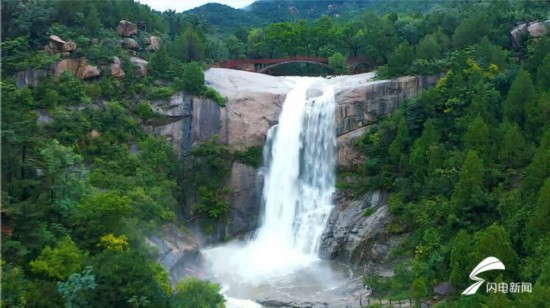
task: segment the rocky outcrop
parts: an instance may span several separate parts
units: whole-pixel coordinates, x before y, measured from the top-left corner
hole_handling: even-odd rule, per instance
[[[150,132],[159,135],[167,136],[180,156],[185,157],[189,155],[192,146],[208,140],[213,136],[220,133],[221,126],[220,117],[221,110],[220,106],[211,100],[190,95],[188,95],[183,92],[178,92],[167,100],[156,100],[151,103],[152,110],[157,113],[164,115],[166,117],[159,121],[146,123],[144,128],[146,132]]]
[[[387,193],[379,191],[366,193],[360,200],[339,200],[331,215],[326,229],[322,237],[321,254],[322,258],[337,260],[349,265],[353,268],[360,271],[366,271],[374,264],[383,264],[391,261],[390,249],[400,243],[401,238],[390,234],[387,228],[392,219],[387,203]],[[366,218],[364,214],[367,209],[371,213]]]
[[[378,121],[380,117],[389,114],[399,107],[400,103],[407,99],[416,97],[423,89],[434,86],[441,77],[441,75],[434,75],[432,76],[406,76],[395,79],[374,81],[359,84],[343,85],[337,89],[336,96],[337,107],[336,112],[337,135],[343,135],[354,130],[368,125]]]
[[[147,76],[147,69],[148,61],[145,60],[138,57],[130,57],[129,59],[130,63],[136,67],[138,69],[137,70],[136,74],[141,77]]]
[[[543,22],[526,22],[519,24],[511,30],[510,34],[512,39],[512,45],[515,50],[519,50],[522,46],[524,41],[530,37],[534,38],[538,38],[546,34],[550,25],[550,20]]]
[[[229,199],[231,208],[229,220],[227,227],[226,233],[231,236],[245,233],[250,231],[256,229],[259,219],[259,206],[261,203],[261,198],[262,178],[258,174],[258,169],[236,162],[232,164],[231,176],[228,185],[231,191]]]
[[[131,38],[127,38],[122,41],[122,44],[123,48],[131,50],[138,50],[140,47],[136,40]]]
[[[362,138],[365,133],[368,132],[369,126],[362,127],[337,137],[338,157],[337,159],[339,168],[344,170],[355,169],[356,167],[361,165],[365,162],[365,158],[361,151],[356,147],[356,143],[358,139]]]
[[[125,20],[121,20],[116,28],[117,34],[123,37],[129,37],[134,35],[137,34],[138,28],[137,30],[137,25],[131,22]]]
[[[173,286],[183,277],[188,275],[201,276],[196,265],[200,260],[199,246],[198,239],[194,236],[188,233],[183,232],[173,225],[164,226],[160,235],[151,235],[146,238],[146,243],[149,248],[150,254],[154,255],[157,260],[170,274],[170,280]]]
[[[18,89],[20,89],[26,86],[35,87],[37,86],[39,81],[46,75],[46,72],[42,70],[36,70],[29,68],[29,69],[17,73],[16,78],[16,85]]]
[[[226,69],[209,69],[205,74],[207,85],[213,87],[223,96],[229,98],[220,114],[221,127],[220,134],[221,140],[232,148],[241,149],[257,146],[263,146],[269,128],[276,124],[286,95],[293,85],[293,81],[285,78]]]
[[[113,59],[113,63],[110,64],[110,67],[111,75],[116,78],[123,78],[125,77],[125,73],[122,67],[122,63],[120,59],[118,57],[114,56]]]
[[[159,37],[155,36],[152,36],[148,38],[146,42],[149,50],[158,51],[162,42],[162,41]]]
[[[84,57],[79,59],[65,59],[56,64],[53,69],[54,75],[58,76],[65,72],[69,72],[79,79],[89,79],[94,78],[100,76],[101,72],[98,67],[94,66],[88,64],[88,60]]]
[[[48,44],[44,47],[45,51],[49,54],[60,54],[65,58],[70,56],[72,52],[76,51],[76,43],[69,41],[65,42],[67,41],[62,40],[59,36],[55,35],[50,35]]]

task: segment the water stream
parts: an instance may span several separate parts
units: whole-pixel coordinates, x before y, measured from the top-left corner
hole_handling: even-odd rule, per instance
[[[227,306],[244,307],[252,305],[248,300],[276,299],[281,300],[321,301],[347,282],[345,270],[318,257],[320,240],[333,206],[332,198],[335,188],[336,138],[334,88],[321,78],[300,78],[293,89],[288,94],[281,112],[278,124],[270,129],[264,150],[264,174],[265,178],[262,200],[263,206],[261,226],[248,241],[235,241],[202,251],[211,276],[221,284],[225,294],[231,298]]]

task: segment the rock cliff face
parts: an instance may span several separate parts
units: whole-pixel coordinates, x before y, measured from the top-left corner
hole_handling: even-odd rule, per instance
[[[369,81],[372,76],[371,74],[362,74],[343,77],[334,79],[336,89],[336,117],[338,141],[338,164],[340,168],[349,169],[362,163],[364,159],[354,146],[356,140],[362,136],[368,129],[369,125],[378,121],[380,117],[389,114],[399,107],[401,103],[407,99],[414,98],[424,89],[434,86],[443,75],[423,76],[407,76],[389,80]]]
[[[173,225],[167,225],[163,227],[162,235],[153,235],[146,237],[146,244],[148,245],[150,253],[155,256],[157,260],[170,274],[170,280],[173,286],[183,277],[189,275],[193,275],[200,276],[196,266],[199,261],[200,256],[198,239],[191,235],[183,232]]]
[[[221,142],[233,149],[243,150],[250,147],[263,146],[270,127],[276,124],[286,95],[296,82],[296,77],[278,77],[248,72],[224,69],[210,69],[204,73],[207,85],[212,87],[228,99],[225,107],[221,107],[212,100],[190,96],[183,93],[177,93],[167,100],[152,101],[153,111],[166,115],[168,119],[145,126],[148,131],[168,136],[182,157],[188,157],[193,146],[209,139],[214,135],[219,135]],[[395,110],[403,100],[416,96],[423,89],[434,85],[440,76],[423,77],[411,76],[390,80],[372,81],[373,73],[355,75],[335,77],[329,81],[335,86],[337,107],[336,114],[338,141],[338,163],[341,168],[352,168],[363,162],[363,156],[354,148],[355,140],[363,135],[368,129],[368,125],[378,121],[379,117]],[[230,196],[230,221],[226,228],[226,234],[232,236],[253,230],[256,226],[260,210],[261,180],[256,169],[236,163],[232,167],[232,174],[228,184],[233,192]]]
[[[321,248],[321,257],[328,259],[334,259],[349,265],[355,270],[362,272],[377,270],[372,266],[391,262],[390,249],[399,244],[401,237],[390,234],[387,228],[392,219],[387,202],[387,192],[375,191],[366,194],[358,200],[348,200],[341,198],[332,212],[326,229],[322,237]],[[371,212],[366,218],[364,214],[367,209]]]

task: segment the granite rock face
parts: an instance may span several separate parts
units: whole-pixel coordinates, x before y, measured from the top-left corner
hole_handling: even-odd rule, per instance
[[[255,168],[236,162],[232,164],[231,176],[229,182],[229,188],[231,189],[230,202],[231,206],[229,222],[226,233],[230,235],[242,234],[248,232],[257,228],[259,220],[259,209],[261,202],[261,192],[263,181],[262,177]]]
[[[366,194],[358,200],[350,200],[342,199],[338,201],[330,216],[328,224],[322,237],[321,248],[321,254],[322,258],[337,260],[351,266],[354,270],[367,271],[370,264],[381,264],[389,262],[391,258],[390,254],[391,248],[399,243],[400,238],[389,233],[386,226],[393,220],[387,204],[388,194],[381,191],[374,191]],[[367,217],[363,214],[368,208],[372,213]]]
[[[131,22],[125,20],[121,20],[116,28],[117,34],[123,37],[129,37],[138,33],[137,25]]]
[[[543,21],[545,22],[539,21],[525,22],[519,24],[510,31],[510,35],[512,40],[512,47],[516,50],[520,50],[525,40],[531,37],[536,39],[546,34],[550,28],[550,20]]]
[[[432,86],[440,79],[440,75],[432,76],[407,76],[389,80],[380,80],[358,85],[345,86],[337,88],[336,97],[337,106],[336,111],[337,135],[342,135],[364,126],[377,122],[381,116],[389,114],[399,107],[401,102],[407,99],[416,97],[422,90]]]
[[[200,260],[199,243],[197,238],[191,234],[185,233],[172,224],[164,226],[160,235],[149,235],[145,240],[151,254],[155,256],[157,260],[170,274],[170,280],[173,286],[183,277],[188,275],[201,276],[197,265]]]
[[[189,157],[192,147],[218,134],[220,141],[234,150],[244,150],[251,147],[260,147],[264,145],[269,128],[276,124],[287,94],[297,82],[297,77],[276,77],[262,74],[226,69],[209,69],[205,74],[206,83],[227,98],[226,107],[221,107],[212,100],[188,95],[182,92],[177,93],[167,100],[155,101],[151,103],[153,111],[168,116],[161,121],[146,123],[146,130],[169,138],[181,157]],[[378,121],[380,117],[393,111],[406,99],[415,97],[423,89],[435,84],[440,76],[423,77],[419,76],[411,76],[390,80],[372,81],[373,73],[348,76],[340,76],[328,80],[334,85],[336,94],[336,115],[338,140],[338,163],[340,167],[352,169],[363,163],[364,157],[355,147],[355,143],[368,129],[370,124]],[[231,210],[229,223],[225,226],[224,235],[232,236],[254,230],[260,214],[261,202],[261,178],[255,168],[236,163],[232,167],[232,172],[228,185],[232,191],[229,197]]]
[[[82,79],[89,79],[99,77],[101,74],[101,70],[97,66],[89,65],[88,60],[84,57],[77,59],[65,59],[54,65],[53,68],[54,75],[58,76],[65,72],[69,72],[77,78]]]
[[[36,70],[29,68],[29,69],[17,73],[16,80],[16,85],[18,89],[20,89],[26,86],[32,87],[36,87],[37,86],[39,81],[46,76],[46,71],[42,70]]]

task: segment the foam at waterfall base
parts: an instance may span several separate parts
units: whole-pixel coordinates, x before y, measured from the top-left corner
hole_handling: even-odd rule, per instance
[[[266,243],[257,241],[249,243],[236,241],[220,246],[207,249],[202,251],[203,255],[207,261],[207,266],[212,272],[214,277],[220,281],[238,281],[252,285],[257,285],[265,281],[269,281],[278,277],[283,277],[291,274],[297,270],[310,266],[320,260],[317,256],[299,251],[291,247],[283,241]]]

